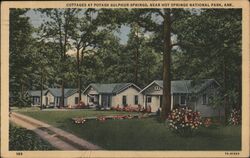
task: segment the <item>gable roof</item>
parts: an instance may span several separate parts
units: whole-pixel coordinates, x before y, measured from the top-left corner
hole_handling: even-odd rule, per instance
[[[56,97],[61,97],[62,96],[62,92],[61,88],[49,88],[48,91],[51,92],[52,95]],[[78,90],[76,89],[69,89],[65,88],[64,91],[64,97],[68,97],[78,92]]]
[[[176,93],[198,93],[202,91],[206,88],[213,83],[218,84],[216,85],[220,86],[219,84],[216,80],[212,79],[203,79],[201,80],[179,80],[171,81],[171,94]],[[163,81],[161,80],[156,80],[152,82],[142,90],[139,92],[141,93],[143,92],[154,84],[156,84],[162,88],[163,88]]]
[[[98,93],[102,94],[106,93],[104,94],[115,94],[119,93],[124,90],[131,86],[133,86],[140,91],[141,89],[136,85],[132,83],[119,83],[103,84],[93,83],[89,85],[83,92],[84,93],[91,87],[93,87]]]
[[[41,90],[29,90],[28,93],[28,95],[33,96],[39,96],[40,98],[41,94]],[[43,90],[43,95],[46,95],[44,94],[48,91],[47,90]]]

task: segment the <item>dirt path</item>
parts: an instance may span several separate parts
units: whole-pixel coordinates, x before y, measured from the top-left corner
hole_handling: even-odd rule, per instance
[[[78,137],[70,133],[40,121],[35,119],[18,113],[12,112],[12,113],[10,117],[10,121],[11,121],[16,124],[33,131],[40,136],[40,137],[48,142],[55,147],[60,150],[98,150],[102,149],[102,148],[89,142]]]

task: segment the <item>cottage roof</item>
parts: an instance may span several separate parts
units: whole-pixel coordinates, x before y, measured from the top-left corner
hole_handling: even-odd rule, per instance
[[[61,97],[62,95],[61,90],[62,92],[61,88],[49,88],[48,91],[50,91],[53,96],[57,97]],[[64,97],[68,97],[76,93],[77,91],[77,89],[69,89],[65,88],[64,91]]]
[[[133,86],[140,91],[141,89],[136,85],[132,83],[119,83],[103,84],[93,83],[89,85],[84,91],[84,93],[90,88],[88,87],[93,87],[98,93],[107,94],[116,94],[122,91],[131,86]]]
[[[201,80],[179,80],[171,81],[171,93],[198,93],[202,91],[206,88],[213,83],[217,84],[219,86],[218,82],[216,80],[212,79],[203,79]],[[139,93],[141,93],[150,87],[151,85],[156,84],[162,88],[163,88],[163,81],[161,80],[156,80],[152,82],[147,86]]]
[[[41,90],[29,90],[28,93],[28,95],[33,96],[39,96],[40,98],[41,94]],[[44,94],[48,91],[47,90],[43,90],[43,95],[46,95]]]

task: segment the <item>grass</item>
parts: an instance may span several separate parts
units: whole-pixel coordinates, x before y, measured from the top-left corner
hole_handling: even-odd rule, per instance
[[[56,150],[56,148],[55,148],[46,141],[43,140],[39,137],[32,131],[25,129],[15,125],[16,124],[10,124],[10,131],[9,129],[10,137],[9,146],[10,150],[18,151],[23,150]]]
[[[143,119],[123,120],[110,120],[102,122],[94,120],[88,121],[84,124],[73,124],[70,119],[74,117],[91,116],[116,115],[119,114],[129,114],[125,112],[104,111],[86,110],[71,110],[69,111],[20,111],[21,113],[43,121],[70,132],[78,136],[103,147],[104,149],[113,150],[241,150],[241,126],[219,126],[208,128],[203,127],[199,129],[196,136],[187,138],[179,137],[170,131],[165,123],[159,123],[155,117]]]

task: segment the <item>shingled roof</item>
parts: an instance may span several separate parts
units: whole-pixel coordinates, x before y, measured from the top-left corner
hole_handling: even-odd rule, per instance
[[[39,98],[41,94],[41,90],[29,90],[28,93],[29,96],[39,96]],[[43,95],[46,95],[44,94],[48,91],[47,90],[43,90]]]
[[[61,88],[49,88],[48,91],[50,91],[53,96],[57,97],[61,97],[62,95],[61,91],[62,92]],[[72,95],[77,92],[77,89],[69,89],[65,88],[64,91],[64,97],[68,97]]]
[[[103,94],[116,94],[122,91],[130,86],[134,86],[136,88],[140,91],[141,89],[139,87],[132,83],[117,83],[105,84],[101,84],[93,83],[89,85],[84,91],[84,93],[91,87],[93,87],[98,93]]]
[[[200,92],[213,83],[217,84],[219,86],[218,82],[216,80],[212,79],[204,79],[200,80],[179,80],[171,81],[171,93],[198,93]],[[148,88],[155,83],[156,84],[163,88],[163,81],[161,80],[156,80],[152,82],[147,86],[139,93],[141,93],[147,89]]]

